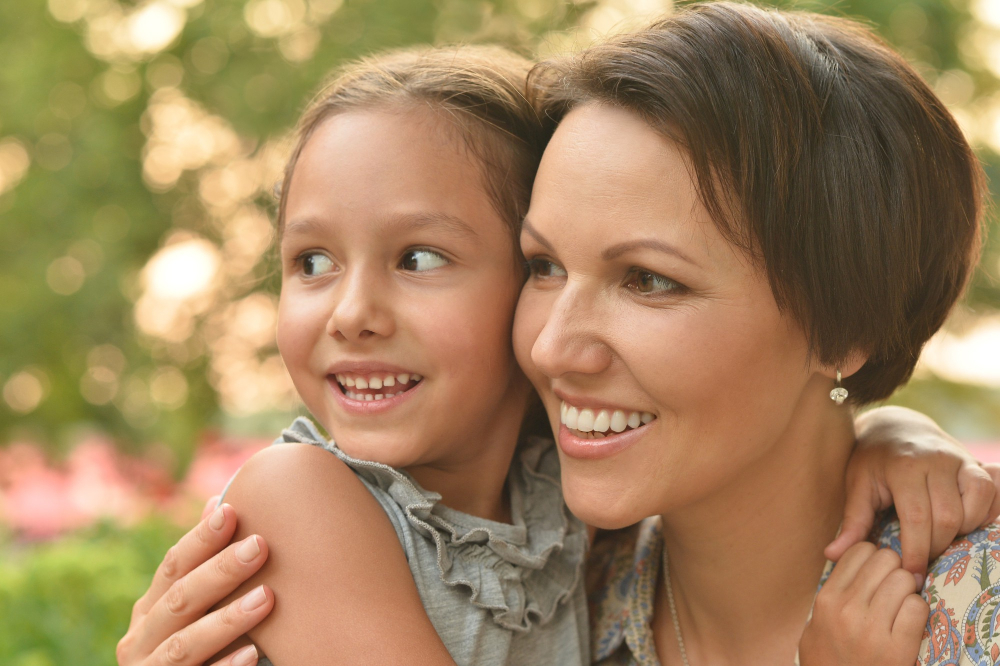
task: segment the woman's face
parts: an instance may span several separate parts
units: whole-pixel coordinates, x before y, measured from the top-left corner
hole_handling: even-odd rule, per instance
[[[586,522],[605,528],[622,527],[652,515],[695,504],[781,453],[775,443],[793,427],[793,415],[802,410],[828,410],[829,371],[813,362],[802,328],[778,309],[765,276],[720,234],[700,201],[682,150],[629,112],[591,103],[569,113],[544,153],[520,242],[532,273],[520,297],[514,331],[515,350],[520,363],[542,397],[559,442],[565,496],[572,511]],[[584,430],[605,430],[605,436]]]

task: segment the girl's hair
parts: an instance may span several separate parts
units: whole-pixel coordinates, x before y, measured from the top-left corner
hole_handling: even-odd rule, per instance
[[[427,107],[449,120],[462,139],[466,149],[482,166],[481,179],[495,209],[508,226],[516,241],[521,221],[527,209],[533,180],[546,140],[542,124],[524,93],[526,76],[532,65],[530,61],[499,47],[475,46],[406,49],[363,59],[347,65],[337,72],[307,107],[299,123],[296,144],[285,169],[278,210],[278,232],[283,229],[289,183],[301,152],[316,129],[331,116],[351,110]]]
[[[722,233],[762,267],[778,305],[802,324],[820,361],[833,366],[857,351],[869,355],[865,366],[845,382],[853,402],[862,404],[887,397],[912,374],[922,346],[941,325],[964,288],[978,255],[985,186],[983,171],[954,118],[915,71],[867,28],[853,21],[808,13],[786,12],[727,2],[695,4],[638,32],[616,38],[571,57],[540,64],[528,79],[540,112],[552,126],[581,103],[610,104],[632,112],[686,150],[701,198]]]

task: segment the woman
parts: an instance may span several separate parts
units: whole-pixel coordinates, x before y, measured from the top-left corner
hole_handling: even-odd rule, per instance
[[[610,531],[596,546],[590,572],[595,575],[594,660],[604,664],[792,664],[827,563],[822,550],[843,521],[844,472],[854,440],[851,407],[886,398],[910,377],[921,347],[941,325],[966,284],[977,257],[984,182],[981,168],[953,118],[912,68],[868,31],[852,21],[724,3],[690,7],[676,16],[540,70],[543,110],[559,125],[545,152],[522,233],[522,249],[533,270],[520,299],[514,337],[518,359],[542,397],[559,440],[566,503],[583,521]],[[989,615],[999,588],[990,585],[1000,533],[980,531],[955,553],[982,568],[972,574],[946,560],[933,565],[928,596],[938,609],[920,652],[921,663],[975,663],[998,648]],[[901,585],[879,557],[869,569],[867,616],[889,624],[868,623],[877,664],[907,663],[892,623],[921,612],[920,601],[902,592],[893,609],[877,607]],[[656,418],[632,433],[594,439],[583,410],[642,409]],[[872,548],[851,565],[858,572],[874,554]]]
[[[599,527],[619,528],[651,515],[663,516],[676,595],[672,613],[658,592],[649,636],[642,615],[629,615],[639,623],[609,640],[598,634],[597,658],[654,663],[626,640],[630,631],[666,663],[676,662],[685,635],[692,663],[724,662],[728,654],[773,663],[792,660],[824,563],[822,551],[842,519],[846,462],[855,437],[848,407],[826,402],[838,370],[858,403],[882,397],[907,376],[920,345],[939,325],[966,278],[979,203],[964,212],[972,234],[954,233],[951,257],[920,242],[894,244],[882,221],[872,210],[911,205],[916,220],[928,217],[928,208],[947,214],[952,203],[892,202],[863,187],[892,172],[886,161],[856,164],[853,152],[818,154],[825,130],[847,143],[860,137],[831,131],[811,88],[830,87],[836,74],[821,69],[813,73],[793,56],[774,68],[804,36],[758,10],[717,4],[695,11],[543,72],[556,72],[542,101],[554,119],[566,115],[542,164],[523,243],[534,272],[519,307],[516,347],[559,432],[564,483],[572,510]],[[217,532],[204,528],[187,539],[137,610],[140,616],[163,594],[174,572],[189,572],[225,542],[235,526],[231,512],[222,511]],[[597,438],[579,416],[617,407],[642,407],[658,418],[629,434]],[[263,560],[264,552],[230,575],[200,576],[210,583],[176,626],[192,621]],[[846,224],[826,239],[813,225],[772,227],[775,210],[792,219],[821,219],[837,206],[845,219],[866,221],[860,232]],[[636,534],[614,533],[595,550],[600,559],[630,562]],[[726,567],[736,551],[750,576],[740,594],[754,602],[749,609],[733,603]],[[895,291],[857,289],[838,300],[836,291],[853,271],[876,281],[896,276]],[[818,208],[808,195],[859,166],[869,172],[842,179],[852,186]],[[940,282],[928,302],[907,302],[917,265]],[[242,622],[234,636],[269,612],[271,600],[250,613],[215,616]],[[794,83],[785,92],[752,77],[770,67]],[[883,355],[906,339],[909,356],[885,374]],[[227,632],[202,621],[186,634],[193,643]],[[942,186],[954,198],[976,199],[976,183]],[[656,522],[642,525],[643,547],[657,548]],[[596,622],[623,618],[604,604]],[[830,55],[806,49],[806,55],[826,66]],[[634,587],[626,589],[625,603],[643,603]],[[783,152],[766,143],[789,133]],[[796,180],[803,174],[814,176],[815,190]],[[657,570],[648,556],[637,563],[648,572]],[[217,562],[236,562],[229,551]],[[944,177],[953,169],[936,163]],[[709,633],[721,621],[726,631]]]

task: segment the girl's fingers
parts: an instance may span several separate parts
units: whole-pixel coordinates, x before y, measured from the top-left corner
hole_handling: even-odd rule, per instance
[[[251,645],[236,651],[219,661],[215,662],[212,666],[254,666],[258,660],[258,653],[255,646]]]
[[[198,619],[210,608],[224,599],[240,585],[260,569],[267,557],[267,547],[263,539],[255,534],[228,547],[221,553],[201,564],[186,576],[173,584],[170,588],[150,610],[145,619],[140,639],[144,645],[155,646]],[[224,642],[216,651],[229,644]],[[216,653],[211,651],[206,658]]]
[[[259,586],[226,606],[202,618],[174,634],[157,648],[148,661],[149,666],[199,666],[258,624],[273,609],[274,595],[267,586]],[[226,659],[234,659],[242,651],[238,651]],[[221,663],[226,664],[225,658]]]
[[[930,608],[926,601],[917,594],[911,594],[906,596],[892,626],[892,636],[899,644],[917,646],[917,651],[927,624]],[[911,662],[916,662],[917,655],[915,651]]]
[[[185,535],[174,546],[169,549],[155,574],[148,590],[134,605],[132,620],[133,624],[150,610],[174,583],[224,548],[231,538],[236,528],[236,513],[230,505],[224,504],[216,509]]]
[[[838,592],[842,592],[848,589],[854,581],[858,573],[864,565],[874,554],[877,546],[868,542],[861,542],[849,547],[838,562],[824,586],[824,590],[828,589]]]
[[[932,526],[929,559],[933,559],[942,553],[955,538],[958,534],[965,520],[962,497],[959,491],[956,474],[950,472],[946,469],[939,472],[933,471],[928,475],[927,482],[931,505]]]
[[[913,574],[918,584],[923,580],[929,560],[932,536],[932,509],[926,474],[908,475],[902,473],[888,484],[894,498],[901,527],[900,539],[902,554],[902,566]]]
[[[964,518],[959,533],[966,534],[976,529],[991,518],[989,513],[997,494],[997,489],[989,472],[979,465],[970,463],[962,466],[958,473],[958,487],[961,497]]]
[[[895,552],[889,549],[880,549],[870,556],[857,573],[847,592],[851,597],[862,603],[866,607],[870,607],[879,588],[894,570],[900,570],[901,560]],[[911,576],[910,587],[916,586]]]
[[[915,580],[909,572],[900,567],[890,571],[878,586],[871,603],[871,617],[878,625],[878,630],[891,631],[903,605],[905,599],[916,592]]]
[[[838,562],[847,550],[855,544],[865,540],[871,532],[877,512],[881,507],[878,490],[867,475],[848,475],[847,498],[843,522],[840,532],[833,542],[826,547],[824,554],[831,561]]]
[[[997,519],[1000,514],[1000,464],[994,463],[986,463],[981,465],[981,468],[989,475],[994,486],[995,492],[992,503],[987,512],[987,518],[978,526],[981,527]]]

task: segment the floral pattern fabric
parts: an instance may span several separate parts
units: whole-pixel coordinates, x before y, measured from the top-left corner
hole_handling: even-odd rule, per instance
[[[1000,662],[1000,524],[992,524],[959,539],[930,565],[922,595],[931,607],[916,666],[997,666]],[[658,518],[651,518],[629,528],[600,534],[593,546],[588,567],[588,585],[591,621],[592,662],[603,666],[660,666],[650,626],[661,568],[663,541]],[[901,552],[899,522],[888,514],[873,532],[872,540],[877,546]],[[820,581],[820,587],[834,566],[829,563]]]

